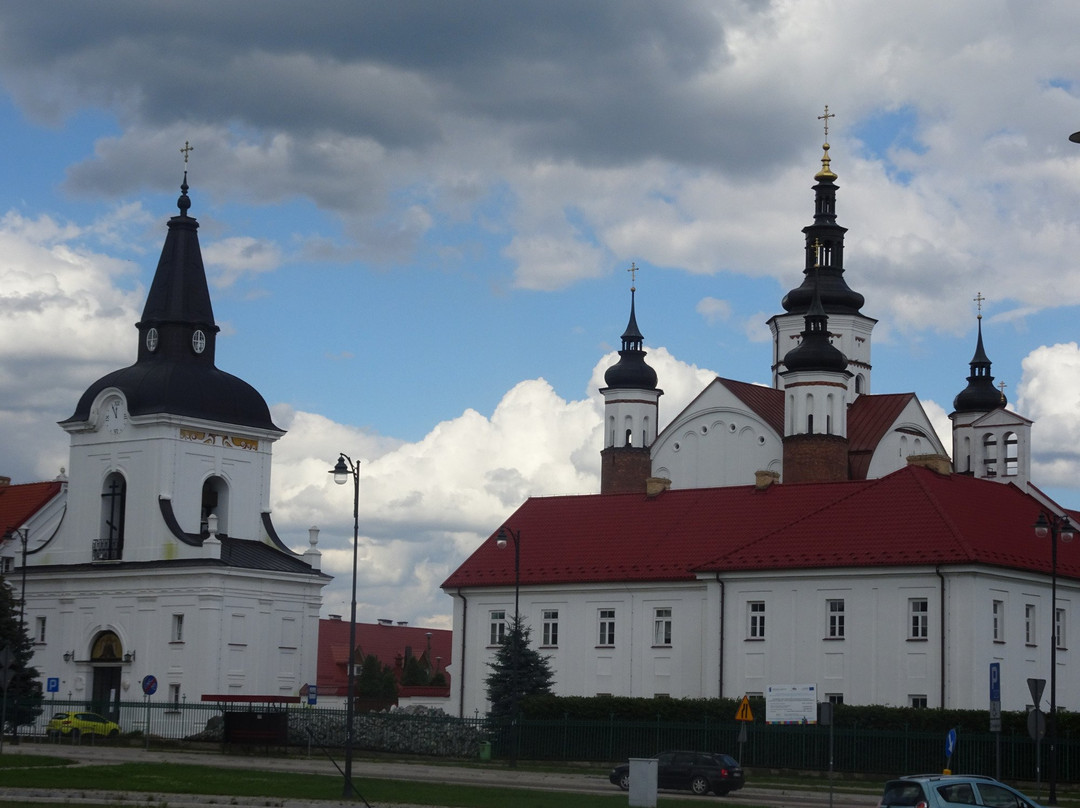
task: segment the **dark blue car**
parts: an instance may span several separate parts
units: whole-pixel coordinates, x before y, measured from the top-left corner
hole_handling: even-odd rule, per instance
[[[687,790],[699,795],[704,795],[710,792],[720,796],[742,788],[744,781],[744,774],[739,762],[727,754],[687,751],[668,751],[657,755],[657,788]],[[624,790],[628,790],[630,782],[630,764],[623,764],[613,769],[609,776],[610,782]]]

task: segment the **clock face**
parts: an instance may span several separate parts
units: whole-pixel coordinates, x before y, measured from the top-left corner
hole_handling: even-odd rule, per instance
[[[125,429],[128,422],[128,415],[123,400],[117,397],[110,397],[104,404],[103,409],[102,430],[107,433],[114,435],[120,435]]]
[[[204,351],[206,344],[206,338],[204,332],[201,330],[197,330],[193,333],[192,340],[192,347],[196,354],[200,354]]]
[[[159,337],[157,329],[152,327],[146,332],[146,348],[151,352],[155,352],[158,345]]]

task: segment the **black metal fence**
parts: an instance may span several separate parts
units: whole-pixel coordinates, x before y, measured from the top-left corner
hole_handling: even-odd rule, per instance
[[[357,714],[356,746],[370,750],[405,751],[411,738],[423,754],[473,755],[490,754],[494,760],[507,759],[609,763],[650,756],[666,749],[698,749],[728,752],[749,768],[827,772],[831,745],[834,771],[856,774],[892,774],[941,771],[946,765],[944,734],[911,730],[885,731],[843,726],[746,724],[745,741],[740,742],[740,723],[705,719],[695,722],[604,720],[523,720],[517,723],[496,723],[483,717],[457,718],[435,711],[422,714],[399,711],[379,714],[376,730],[369,714]],[[339,746],[344,736],[345,708],[278,705],[167,704],[143,701],[121,702],[109,717],[118,722],[122,737],[143,739],[147,744],[224,743],[222,728],[225,710],[286,712],[289,717],[289,745],[302,747],[311,741],[303,727],[320,726],[322,742]],[[1038,780],[1036,745],[1027,735],[961,732],[951,762],[951,770],[992,775],[999,773],[1008,780]],[[84,701],[45,700],[43,712],[32,725],[19,728],[19,735],[46,740],[48,723],[55,713],[87,710]],[[1080,741],[1067,734],[1059,740],[1058,781],[1080,781]],[[450,729],[468,741],[443,750],[429,739]],[[1041,747],[1042,779],[1045,775],[1048,751],[1045,739]],[[79,743],[103,743],[105,739],[84,734]],[[70,735],[54,739],[56,743],[73,743]]]

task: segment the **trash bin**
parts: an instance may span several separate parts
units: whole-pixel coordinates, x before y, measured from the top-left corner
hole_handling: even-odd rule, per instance
[[[479,759],[483,761],[491,761],[491,743],[488,741],[481,741],[479,747]]]

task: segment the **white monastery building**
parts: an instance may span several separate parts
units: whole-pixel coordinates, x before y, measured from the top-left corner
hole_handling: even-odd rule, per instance
[[[495,649],[513,616],[516,583],[520,584],[520,613],[540,651],[551,660],[558,695],[734,697],[764,694],[774,684],[815,684],[822,699],[843,703],[987,709],[990,663],[1001,663],[1003,710],[1022,710],[1029,701],[1027,677],[1049,679],[1050,642],[1057,642],[1058,706],[1080,708],[1080,660],[1071,660],[1069,632],[1080,629],[1080,549],[1058,553],[1056,603],[1051,596],[1051,537],[1036,537],[1035,522],[1069,515],[1030,483],[1030,421],[1008,410],[1006,397],[994,386],[981,329],[966,385],[954,400],[952,462],[914,393],[872,393],[871,338],[875,320],[862,313],[864,298],[849,287],[844,274],[844,228],[836,223],[836,184],[826,143],[821,169],[815,176],[813,222],[805,228],[805,267],[801,285],[789,292],[769,324],[773,336],[771,388],[717,377],[658,433],[660,381],[646,362],[631,289],[630,316],[618,362],[605,373],[601,492],[597,495],[530,498],[503,523],[519,540],[519,568],[512,550],[498,548],[498,528],[442,585],[454,601],[454,709],[463,716],[487,709],[485,678]]]

